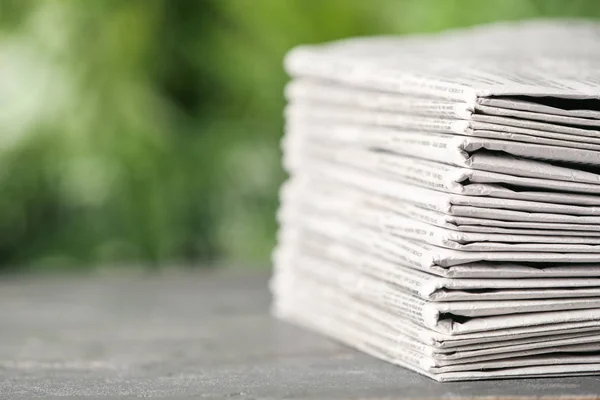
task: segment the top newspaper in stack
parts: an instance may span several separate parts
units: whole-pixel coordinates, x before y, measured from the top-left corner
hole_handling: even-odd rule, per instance
[[[291,51],[286,58],[286,70],[294,77],[311,77],[342,83],[349,86],[420,96],[428,96],[464,102],[472,111],[481,97],[519,96],[519,99],[507,99],[512,106],[508,109],[539,111],[552,113],[553,107],[540,103],[532,108],[530,98],[521,105],[520,96],[536,97],[540,96],[570,99],[599,99],[600,74],[596,64],[599,31],[596,23],[577,21],[568,22],[538,21],[524,24],[516,22],[449,32],[433,39],[429,36],[362,38],[324,45],[299,47]],[[592,111],[572,114],[589,117],[598,115]]]

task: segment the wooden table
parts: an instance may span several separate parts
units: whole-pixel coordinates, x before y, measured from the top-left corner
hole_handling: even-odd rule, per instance
[[[386,399],[481,398],[506,399],[539,397],[564,398],[600,394],[600,381],[597,377],[452,383],[440,384],[403,369],[384,363],[314,334],[273,319],[268,314],[269,300],[266,273],[226,271],[222,272],[170,273],[166,275],[80,278],[5,278],[0,285],[0,398],[25,399],[57,396],[187,398],[239,398],[270,399],[283,398]]]

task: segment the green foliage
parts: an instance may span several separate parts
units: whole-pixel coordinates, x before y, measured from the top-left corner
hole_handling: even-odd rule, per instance
[[[544,16],[599,17],[600,11],[596,1],[454,0],[61,0],[0,0],[0,189],[0,264],[4,266],[23,265],[35,268],[77,267],[118,262],[124,264],[140,261],[150,265],[179,262],[203,265],[216,258],[265,265],[274,240],[277,188],[285,176],[280,168],[278,142],[282,132],[282,88],[287,80],[280,64],[286,51],[297,44],[327,41],[351,36],[432,31],[490,21]]]

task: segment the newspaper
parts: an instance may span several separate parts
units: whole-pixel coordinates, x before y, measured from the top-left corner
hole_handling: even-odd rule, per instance
[[[293,265],[296,270],[309,273],[318,266],[317,274],[324,279],[328,277],[334,280],[349,279],[345,273],[364,274],[392,284],[404,291],[426,300],[437,301],[470,301],[538,299],[562,299],[600,296],[600,280],[592,278],[547,278],[535,280],[520,280],[496,278],[476,279],[450,279],[428,274],[406,266],[391,263],[376,256],[341,245],[330,245],[324,253],[305,245],[286,243],[286,248],[277,252],[276,261],[282,265]]]
[[[310,200],[302,200],[302,197],[294,196],[304,190],[294,190],[293,185],[287,185],[282,195],[284,202],[278,213],[282,223],[287,219],[302,218],[306,215],[312,214],[319,218],[338,220],[348,221],[380,231],[384,231],[401,235],[400,231],[408,229],[422,230],[422,233],[412,233],[417,237],[421,235],[426,235],[432,238],[439,236],[461,243],[498,241],[508,243],[528,242],[533,243],[565,243],[598,244],[600,239],[595,231],[590,236],[588,232],[574,231],[566,235],[559,231],[544,231],[540,230],[541,234],[532,234],[522,230],[516,234],[504,234],[500,232],[471,232],[457,229],[456,225],[445,223],[444,215],[432,211],[411,206],[405,208],[389,209],[377,206],[377,201],[369,201],[367,196],[356,195],[352,197],[348,196],[340,199],[329,197],[318,192],[310,192]]]
[[[310,206],[320,212],[328,212],[335,213],[341,210],[356,210],[359,214],[363,208],[376,208],[378,212],[394,217],[398,214],[405,216],[417,221],[461,232],[485,233],[511,235],[548,236],[550,241],[552,237],[584,236],[588,238],[598,237],[600,233],[591,229],[599,229],[595,225],[575,224],[532,224],[536,229],[525,227],[515,229],[502,227],[511,221],[502,221],[457,217],[432,210],[421,208],[413,204],[406,203],[333,184],[327,186],[313,182],[306,185],[298,184],[295,179],[282,187],[281,194],[281,200],[285,203],[293,203],[310,192]],[[385,216],[377,218],[385,224]],[[332,197],[335,191],[339,197]],[[532,239],[536,242],[540,239]]]
[[[544,254],[544,261],[539,261],[534,254],[529,256],[521,254],[511,257],[510,254],[500,253],[487,257],[482,253],[468,252],[469,257],[465,254],[452,253],[446,249],[428,245],[424,243],[411,241],[401,237],[390,237],[383,235],[374,238],[379,241],[374,243],[372,233],[355,230],[334,238],[327,234],[299,227],[297,228],[286,228],[279,231],[278,236],[279,243],[304,243],[308,242],[307,246],[319,248],[324,245],[334,249],[332,242],[337,241],[340,245],[354,247],[400,266],[419,270],[442,277],[451,278],[525,278],[558,277],[597,277],[600,266],[594,261],[596,257],[579,255],[573,257]],[[403,250],[414,252],[409,255],[399,252]],[[361,234],[367,235],[363,237],[357,237]],[[493,258],[504,258],[497,261]],[[425,254],[432,254],[431,258]],[[551,260],[547,259],[559,259],[559,261]]]
[[[503,173],[516,176],[595,184],[599,184],[600,180],[597,174],[580,169],[557,166],[543,161],[507,156],[510,155],[536,158],[544,160],[583,162],[591,159],[591,164],[597,163],[598,152],[553,146],[543,146],[525,143],[431,132],[421,132],[401,130],[382,127],[366,126],[324,122],[319,125],[307,122],[299,123],[288,121],[286,138],[301,135],[307,140],[331,145],[356,147],[361,149],[372,148],[458,166],[486,171]]]
[[[404,353],[397,361],[402,365],[412,367],[420,372],[430,372],[435,379],[442,380],[446,379],[441,373],[453,371],[468,371],[480,368],[482,362],[486,362],[487,368],[511,366],[513,368],[526,365],[538,365],[536,354],[555,354],[561,351],[577,351],[581,353],[597,351],[597,338],[598,326],[593,326],[594,321],[551,325],[544,326],[547,330],[544,335],[540,335],[540,326],[471,333],[467,333],[457,336],[449,336],[429,330],[396,315],[361,302],[357,299],[327,287],[316,284],[304,285],[299,288],[284,270],[276,275],[273,284],[281,293],[281,301],[276,304],[275,312],[280,316],[303,322],[314,328],[316,323],[329,319],[328,327],[327,333],[343,341],[350,339],[347,335],[347,322],[357,323],[366,329],[354,329],[355,333],[362,333],[371,340],[383,335],[391,340],[386,348],[388,352],[394,349],[410,349],[413,357],[406,358]],[[357,343],[354,337],[346,343],[356,347]],[[572,333],[564,334],[565,329]]]
[[[301,78],[290,82],[285,89],[285,96],[288,101],[298,101],[308,103],[326,104],[373,110],[379,110],[409,115],[456,118],[465,120],[470,118],[474,109],[469,107],[466,103],[441,99],[436,99],[420,97],[411,97],[401,96],[393,93],[378,91],[368,91],[334,84],[329,81],[321,81]]]
[[[306,168],[311,174],[302,175],[305,171],[300,172],[296,170],[296,175],[299,179],[308,180],[315,179],[339,185],[343,184],[375,195],[413,204],[418,204],[425,208],[453,215],[474,216],[469,214],[500,214],[501,217],[493,219],[550,222],[590,224],[597,224],[600,220],[600,207],[545,203],[538,201],[507,199],[482,196],[472,196],[443,192],[413,185],[399,180],[388,180],[367,172],[340,167],[334,164],[311,162]],[[521,218],[519,212],[529,212]]]
[[[585,231],[585,235],[594,235],[598,231],[600,227],[593,225],[586,224],[552,223],[525,222],[506,220],[508,221],[480,218],[474,218],[448,215],[425,209],[415,206],[405,206],[405,210],[411,210],[417,218],[425,213],[432,213],[435,218],[440,218],[444,221],[447,221],[449,227],[454,227],[459,230],[478,232],[485,232],[518,233],[536,232],[540,234],[552,234],[548,230],[564,230],[559,233],[566,235],[572,234],[581,235],[581,231]],[[432,218],[425,215],[423,218]],[[527,229],[527,232],[522,231]]]
[[[289,83],[285,89],[286,99],[291,102],[296,101],[307,103],[325,104],[370,110],[379,110],[409,115],[454,118],[468,120],[475,114],[483,114],[516,118],[523,120],[547,122],[556,124],[582,126],[600,127],[600,111],[590,110],[565,110],[520,100],[510,99],[479,98],[473,108],[467,103],[449,100],[406,96],[386,92],[360,89],[339,85],[326,81],[300,78]]]
[[[600,149],[600,131],[527,121],[514,122],[512,118],[506,118],[495,116],[474,114],[469,121],[460,120],[441,117],[424,117],[386,112],[344,107],[334,107],[327,104],[314,104],[292,103],[286,108],[286,115],[289,121],[301,120],[316,123],[322,122],[343,123],[349,123],[367,126],[378,126],[395,128],[404,130],[427,131],[438,132],[503,140],[509,140],[542,145],[560,146],[570,148],[596,150]],[[535,155],[534,147],[532,147],[529,156]]]
[[[345,85],[408,95],[427,96],[460,101],[474,108],[478,97],[503,96],[555,97],[574,99],[600,99],[600,74],[594,66],[597,50],[598,24],[591,22],[578,22],[537,21],[524,24],[517,22],[463,30],[438,36],[434,40],[426,35],[410,38],[362,38],[323,45],[298,47],[287,54],[285,62],[286,70],[292,76],[327,80]],[[573,46],[573,40],[577,41],[578,46]]]
[[[399,180],[421,186],[452,193],[476,196],[485,196],[546,202],[585,205],[600,205],[600,185],[580,183],[563,182],[554,180],[522,177],[505,174],[459,167],[406,156],[399,156],[389,153],[350,148],[321,145],[311,142],[295,143],[287,136],[282,144],[285,150],[284,164],[290,172],[304,168],[303,164],[319,162],[334,162],[342,166],[361,169],[389,179]],[[584,191],[588,194],[566,193],[571,185],[576,190]]]
[[[329,221],[324,221],[322,225],[316,224],[310,226],[317,234],[365,247],[391,261],[401,263],[407,263],[419,269],[435,266],[447,267],[455,265],[484,261],[505,262],[566,263],[570,262],[579,263],[589,263],[600,262],[600,253],[573,252],[519,251],[463,251],[441,247],[384,232],[378,232],[358,226],[346,226],[342,224],[334,224]],[[288,231],[281,230],[279,236],[281,241]]]
[[[487,362],[487,368],[512,366],[513,368],[526,365],[537,365],[535,354],[555,354],[561,351],[578,351],[580,354],[597,351],[598,345],[594,336],[588,337],[575,336],[567,338],[558,334],[556,338],[544,336],[546,340],[553,342],[551,347],[546,347],[538,342],[522,345],[518,341],[497,342],[502,345],[486,351],[485,349],[461,351],[461,347],[454,347],[450,353],[439,352],[433,345],[423,345],[423,340],[415,339],[414,335],[426,341],[428,336],[436,335],[436,333],[417,328],[408,321],[371,306],[362,306],[370,311],[366,313],[357,312],[356,305],[360,304],[355,298],[349,297],[324,286],[309,285],[300,290],[294,290],[290,278],[278,274],[279,287],[283,289],[286,280],[289,286],[285,292],[283,301],[277,304],[276,313],[283,317],[288,316],[296,321],[300,320],[314,327],[316,323],[329,320],[325,326],[318,323],[317,327],[331,326],[327,333],[343,341],[347,338],[348,328],[355,324],[368,328],[352,331],[358,334],[363,333],[365,338],[373,339],[383,336],[391,340],[385,348],[388,351],[403,351],[411,354],[401,354],[397,361],[402,365],[412,367],[422,372],[430,372],[435,379],[445,379],[439,374],[452,371],[470,371],[479,369],[482,362]],[[485,334],[477,340],[489,344],[493,337]],[[329,300],[337,298],[343,306],[336,306]],[[346,342],[357,347],[357,342],[353,340]],[[377,318],[378,314],[386,316]],[[326,299],[319,301],[320,296]],[[533,331],[539,327],[532,327]],[[319,312],[313,313],[316,308]]]
[[[565,109],[539,103],[540,99],[537,99],[538,103],[517,98],[509,98],[478,98],[476,107],[481,106],[487,106],[500,109],[522,111],[528,112],[537,116],[541,115],[557,115],[584,118],[587,119],[600,119],[600,110],[594,109]]]
[[[375,256],[384,263],[389,262],[400,267],[410,268],[426,272],[440,277],[456,279],[463,278],[473,279],[478,278],[492,279],[499,278],[538,278],[568,277],[572,278],[585,277],[592,278],[597,276],[600,266],[595,263],[545,263],[521,264],[513,262],[477,261],[467,262],[450,266],[442,265],[415,257],[398,258],[384,247],[371,246],[369,243],[359,242],[354,235],[349,234],[338,238],[333,238],[325,234],[300,227],[287,227],[280,231],[278,237],[281,244],[290,243],[295,246],[305,249],[309,253],[314,253],[324,255],[333,254],[337,255],[341,247],[344,251],[350,248]],[[423,244],[420,251],[434,250]],[[399,238],[403,245],[407,244],[406,239]],[[359,256],[356,260],[363,260]],[[273,254],[279,254],[278,250]]]
[[[599,345],[597,333],[576,334],[568,336],[562,335],[545,336],[543,341],[519,340],[508,341],[500,346],[493,340],[481,338],[482,343],[476,345],[455,347],[445,349],[426,344],[418,337],[411,336],[420,329],[397,329],[398,323],[390,323],[377,316],[377,308],[366,306],[367,312],[357,307],[358,300],[349,296],[347,305],[342,311],[336,310],[342,304],[335,304],[335,309],[333,309],[331,300],[321,302],[327,305],[321,313],[327,312],[333,315],[346,315],[350,314],[354,316],[372,320],[371,324],[378,324],[380,327],[379,331],[387,332],[392,331],[397,339],[399,336],[403,346],[420,352],[422,357],[428,357],[439,367],[453,365],[468,364],[481,361],[498,360],[520,356],[528,356],[545,353],[556,350],[560,351],[573,350],[576,346],[580,350],[597,351]],[[304,308],[308,310],[308,305],[312,305],[316,302],[309,294],[301,294]],[[322,289],[326,292],[334,289],[328,288],[319,288],[315,287],[311,289]],[[393,314],[388,314],[390,319],[399,319]],[[338,292],[335,297],[343,297]],[[495,347],[489,347],[491,342]],[[317,298],[323,295],[317,294]]]
[[[290,272],[296,281],[308,282],[315,280],[377,305],[381,308],[390,310],[427,327],[445,333],[450,333],[457,329],[452,324],[443,321],[459,321],[463,330],[468,329],[478,321],[490,316],[501,317],[514,327],[523,326],[522,313],[537,313],[570,311],[577,312],[583,309],[596,309],[599,297],[543,298],[506,300],[501,298],[490,301],[473,299],[465,300],[444,300],[428,301],[420,296],[407,290],[405,286],[396,285],[386,280],[381,280],[351,269],[314,258],[309,261],[316,262],[320,268],[310,268],[310,264],[291,264]]]
[[[549,355],[547,350],[513,352],[507,354],[493,356],[491,360],[471,358],[469,363],[461,364],[453,364],[449,361],[444,362],[427,355],[427,348],[420,347],[408,338],[398,335],[393,331],[386,331],[384,327],[369,319],[365,320],[353,314],[332,314],[325,311],[316,316],[303,310],[288,310],[283,303],[277,312],[280,316],[287,317],[328,334],[351,345],[376,356],[425,374],[437,380],[442,381],[519,376],[565,374],[574,373],[581,374],[582,371],[591,371],[598,366],[595,353],[599,345],[574,345],[558,347]],[[562,351],[578,351],[577,356],[556,356]],[[357,325],[370,327],[366,329],[356,329]]]
[[[311,304],[319,303],[339,313],[345,310],[351,310],[374,319],[401,335],[406,336],[430,347],[432,353],[447,354],[459,351],[494,351],[502,353],[529,348],[544,348],[546,343],[557,341],[562,344],[578,344],[590,342],[590,338],[600,334],[600,324],[596,321],[590,321],[571,323],[561,323],[539,326],[535,326],[450,335],[429,329],[401,315],[375,306],[329,286],[321,285],[315,281],[308,282],[308,286],[293,285],[291,277],[285,268],[277,271],[271,283],[272,288],[275,294],[281,297],[282,301],[273,305],[277,308],[282,303],[293,303],[295,297],[303,297],[302,301],[297,304],[309,309]],[[573,340],[567,343],[563,340]]]
[[[338,207],[340,202],[348,207],[352,205],[359,207],[363,205],[376,207],[411,217],[416,220],[458,231],[486,233],[521,234],[529,235],[538,234],[556,236],[598,236],[600,232],[600,226],[591,224],[532,222],[525,222],[464,217],[452,215],[432,205],[428,207],[418,203],[413,203],[399,199],[366,191],[356,187],[342,185],[334,181],[329,181],[322,176],[318,178],[306,176],[299,174],[282,186],[280,193],[282,202],[293,201],[289,199],[306,197],[313,199],[312,204],[319,207]],[[503,216],[503,211],[497,212]],[[486,210],[490,213],[495,210]],[[305,195],[310,192],[310,196]]]
[[[354,282],[326,282],[313,277],[304,275],[297,270],[284,268],[275,275],[275,291],[283,297],[293,297],[295,293],[305,293],[306,299],[301,303],[302,308],[312,301],[307,300],[314,296],[313,302],[332,306],[334,313],[341,314],[346,309],[354,308],[353,301],[369,305],[372,310],[379,310],[391,318],[385,323],[396,326],[407,320],[416,325],[445,337],[477,339],[469,344],[497,341],[495,339],[509,337],[517,332],[521,334],[540,332],[540,327],[544,329],[546,339],[552,338],[552,329],[562,332],[563,324],[567,324],[571,327],[586,327],[595,326],[596,332],[599,326],[593,323],[600,310],[596,308],[568,309],[563,309],[566,305],[552,305],[553,299],[541,300],[497,301],[491,302],[498,305],[497,309],[488,305],[488,310],[477,310],[476,306],[490,303],[483,301],[468,308],[469,302],[429,302],[397,290],[393,290],[383,282],[364,277]],[[531,312],[508,314],[500,314],[500,309],[508,309],[511,303],[521,303],[529,310],[542,309],[546,312]],[[342,298],[347,307],[340,308],[330,300],[319,300],[320,296]],[[466,316],[469,310],[476,311],[481,315]],[[301,288],[293,288],[294,282],[303,281]],[[372,292],[367,289],[378,287],[383,292]],[[573,300],[583,302],[590,301],[586,298]],[[461,348],[455,346],[452,351],[457,351]],[[319,310],[316,314],[323,311],[318,307],[312,309]],[[455,310],[457,314],[446,311]],[[511,349],[504,349],[505,354]]]
[[[275,268],[271,284],[274,314],[326,334],[356,348],[440,381],[597,374],[600,369],[600,76],[598,67],[600,24],[580,21],[537,21],[524,23],[510,22],[431,35],[353,39],[295,48],[286,57],[284,66],[293,79],[286,87],[285,134],[281,143],[284,167],[291,176],[280,191],[278,245],[273,254]]]
[[[544,134],[544,130],[567,133],[592,137],[599,137],[597,132],[573,128],[563,125],[571,125],[596,128],[600,128],[600,119],[565,115],[558,110],[558,114],[537,111],[537,112],[494,106],[490,99],[479,99],[474,108],[470,108],[468,104],[454,101],[405,96],[392,93],[372,91],[335,85],[330,82],[306,79],[299,79],[289,83],[285,90],[285,96],[290,103],[325,105],[333,106],[340,110],[346,109],[392,112],[397,115],[427,116],[437,118],[442,118],[487,121],[483,116],[507,117],[511,118],[492,118],[487,122],[499,124],[526,128],[519,131],[525,134],[529,132],[533,136]],[[471,124],[472,129],[483,129],[485,124]],[[567,140],[576,140],[567,136],[563,136]],[[392,116],[387,116],[393,121]]]
[[[404,215],[365,207],[358,209],[354,207],[334,206],[327,210],[317,210],[312,206],[302,205],[298,207],[284,206],[279,213],[279,222],[283,224],[289,224],[308,227],[314,230],[335,235],[344,230],[366,227],[376,232],[418,240],[442,247],[466,251],[543,251],[600,253],[600,238],[596,237],[577,236],[513,235],[461,232],[417,221]]]
[[[524,121],[523,125],[513,125],[516,126],[522,126],[533,129],[542,129],[549,125],[530,122],[536,120],[547,123],[560,124],[567,124],[579,126],[600,127],[600,119],[593,119],[543,113],[524,111],[487,106],[480,101],[477,102],[476,109],[478,113],[502,117],[518,118]],[[477,121],[483,121],[480,115],[476,114],[472,118]],[[584,136],[595,136],[591,134]],[[502,118],[503,122],[507,118]],[[495,122],[501,121],[496,119]]]

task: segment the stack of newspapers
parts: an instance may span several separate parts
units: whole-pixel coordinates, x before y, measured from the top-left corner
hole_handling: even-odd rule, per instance
[[[296,47],[288,54],[284,66],[293,79],[287,87],[286,132],[283,141],[284,165],[290,177],[281,190],[280,225],[272,285],[275,315],[325,334],[362,351],[441,381],[518,377],[584,375],[600,373],[600,24],[578,21],[535,21],[497,24],[430,35],[350,39],[322,45]]]

